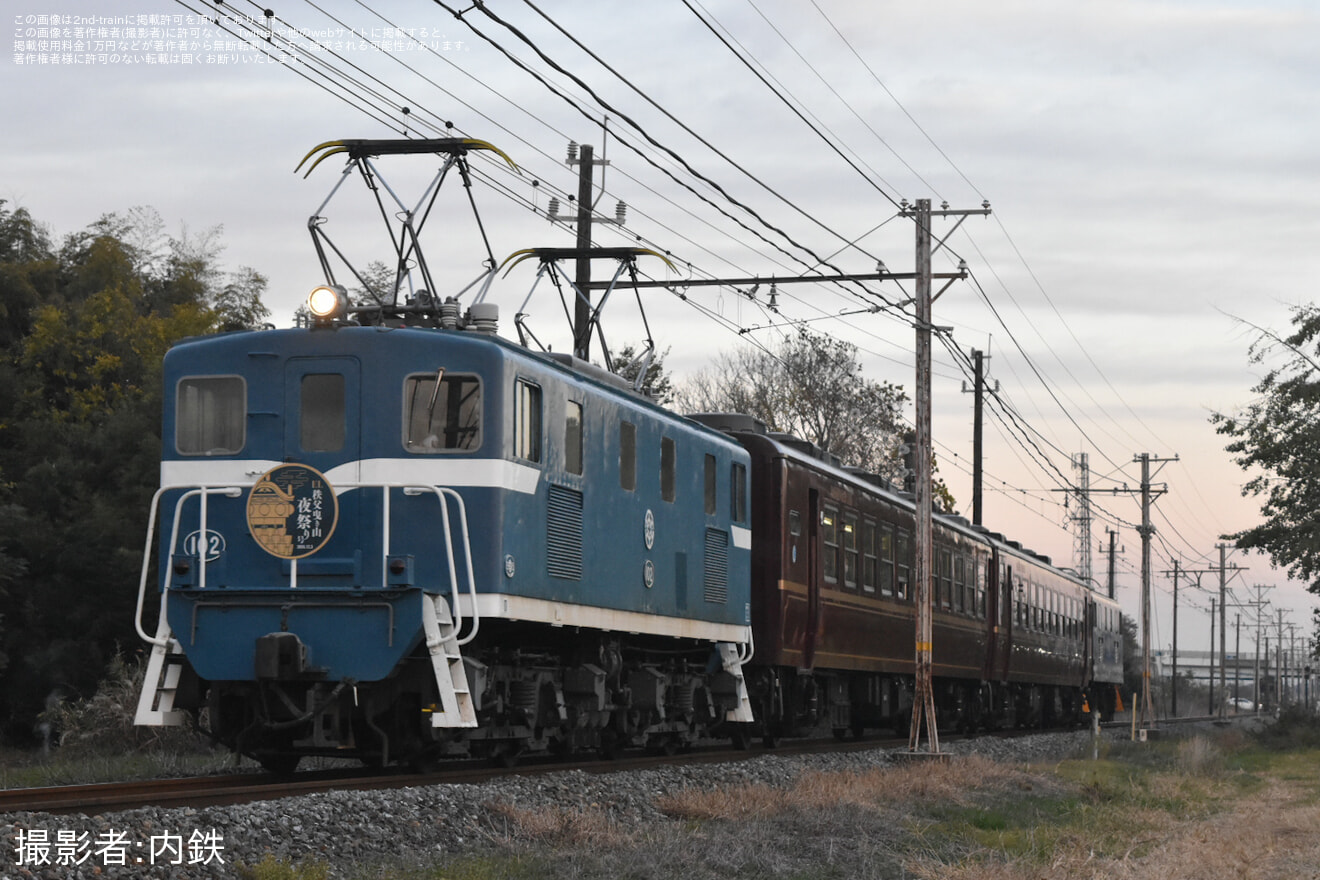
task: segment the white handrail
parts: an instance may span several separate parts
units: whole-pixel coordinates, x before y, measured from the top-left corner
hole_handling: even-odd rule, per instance
[[[456,568],[450,518],[446,498],[451,496],[457,503],[466,567],[469,594],[471,598],[472,629],[466,636],[457,640],[459,647],[468,644],[477,634],[480,622],[476,593],[475,578],[472,566],[472,554],[465,502],[461,495],[451,488],[434,485],[424,486],[403,486],[404,494],[417,495],[430,492],[436,495],[441,506],[442,528],[445,542],[453,603],[451,611],[455,633],[460,629],[463,617],[459,601],[461,589]]]
[[[137,633],[145,642],[164,647],[169,640],[148,636],[142,627],[142,614],[153,546],[155,528],[161,496],[167,491],[182,487],[166,486],[155,491],[151,504],[134,622]],[[166,564],[172,559],[177,544],[182,505],[190,497],[201,496],[199,542],[206,541],[207,495],[222,494],[228,497],[239,497],[242,493],[242,487],[209,487],[203,486],[183,493],[176,504]],[[204,588],[206,576],[206,548],[204,543],[201,548],[200,561],[201,570],[199,586]],[[165,618],[168,594],[168,589],[162,589],[161,602],[159,614],[161,621]]]
[[[749,626],[746,628],[748,641],[743,645],[739,645],[738,649],[740,664],[749,664],[755,655],[755,648],[753,628]],[[747,652],[745,656],[741,655],[745,647]]]
[[[452,496],[457,501],[462,534],[462,538],[465,555],[469,592],[472,602],[471,614],[473,626],[467,636],[456,640],[459,647],[468,644],[477,634],[480,624],[480,620],[472,561],[472,552],[464,498],[459,493],[450,488],[436,486],[436,490],[444,495]],[[456,605],[458,604],[458,588],[456,583],[451,581]]]
[[[144,604],[146,587],[153,547],[154,532],[159,501],[166,488],[162,487],[155,492],[150,506],[149,519],[137,600],[135,618],[135,627],[140,639],[153,645],[164,646],[168,640],[151,637],[146,634],[143,628],[141,619]]]

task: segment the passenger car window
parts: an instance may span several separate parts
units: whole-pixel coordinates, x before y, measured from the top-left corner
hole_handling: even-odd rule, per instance
[[[843,554],[843,567],[844,583],[847,588],[855,590],[857,586],[858,574],[858,529],[857,518],[855,514],[848,513],[843,515],[841,523],[841,534]]]
[[[438,373],[406,378],[404,393],[405,449],[415,453],[433,453],[456,450],[475,450],[480,448],[482,416],[481,387],[477,377],[469,375]]]
[[[219,455],[234,454],[242,450],[245,443],[246,409],[246,390],[244,380],[236,376],[198,376],[181,379],[176,389],[175,442],[178,453],[189,455]]]
[[[822,561],[824,579],[831,583],[837,582],[838,576],[838,513],[836,508],[825,507],[821,515]]]

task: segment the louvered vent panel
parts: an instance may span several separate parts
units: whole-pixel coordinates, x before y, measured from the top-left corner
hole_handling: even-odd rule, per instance
[[[728,572],[728,533],[722,530],[708,529],[706,532],[704,570],[704,594],[707,602],[727,603]]]
[[[547,565],[549,574],[556,577],[580,580],[582,575],[583,521],[583,502],[581,492],[563,487],[551,485],[549,489],[547,519]]]

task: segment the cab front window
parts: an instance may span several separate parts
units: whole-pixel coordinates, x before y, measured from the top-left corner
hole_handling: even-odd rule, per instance
[[[177,451],[185,455],[227,455],[239,453],[245,444],[246,410],[246,388],[244,380],[237,376],[198,376],[181,379],[176,390],[175,440]]]

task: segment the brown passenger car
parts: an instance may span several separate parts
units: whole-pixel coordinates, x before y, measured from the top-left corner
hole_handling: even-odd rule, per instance
[[[915,630],[912,581],[914,514],[912,498],[893,490],[883,478],[845,469],[831,456],[795,437],[766,433],[762,425],[744,416],[706,415],[695,417],[736,437],[751,454],[752,514],[752,621],[756,648],[747,679],[762,734],[769,740],[827,725],[838,735],[884,726],[907,732],[912,700]],[[932,559],[933,655],[938,722],[942,728],[973,730],[979,727],[1049,725],[1079,720],[1085,706],[1112,715],[1114,684],[1121,680],[1117,606],[1045,558],[957,516],[936,515]]]

